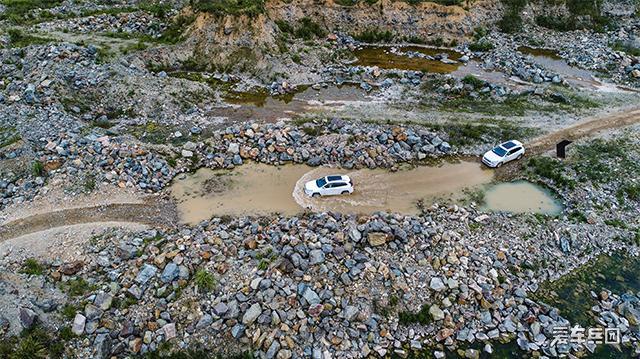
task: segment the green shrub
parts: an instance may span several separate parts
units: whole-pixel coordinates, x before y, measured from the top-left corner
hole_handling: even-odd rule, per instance
[[[310,18],[304,16],[299,22],[294,32],[294,34],[297,38],[301,38],[305,40],[310,40],[314,38],[320,38],[326,36],[326,32],[320,25],[316,23]]]
[[[43,265],[34,258],[29,258],[24,261],[22,265],[21,272],[30,275],[41,275],[43,274],[45,269]]]
[[[32,164],[32,174],[37,177],[40,177],[44,175],[45,173],[44,165],[42,162],[38,161],[34,161]]]
[[[473,86],[475,88],[479,88],[483,86],[485,82],[476,77],[472,75],[466,75],[462,80],[463,83]]]
[[[198,288],[204,292],[208,292],[214,289],[216,285],[216,281],[214,276],[209,272],[205,269],[199,269],[195,275],[195,283],[198,287]]]
[[[480,40],[469,44],[469,50],[475,52],[486,52],[491,50],[495,48],[495,47],[492,42],[491,42],[487,40]]]
[[[35,36],[23,33],[20,29],[8,29],[7,32],[9,36],[10,43],[12,47],[17,48],[25,47],[31,45],[35,45],[46,44],[55,40],[48,38]]]
[[[392,32],[388,30],[369,29],[353,36],[353,38],[359,41],[369,43],[389,42],[393,40],[394,36]]]

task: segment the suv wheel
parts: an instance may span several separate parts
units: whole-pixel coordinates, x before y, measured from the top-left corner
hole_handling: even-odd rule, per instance
[[[499,168],[503,165],[503,162],[499,162],[496,167]]]
[[[320,193],[313,193],[312,197],[315,198],[320,197]]]
[[[342,195],[347,194],[349,194],[349,191],[342,191],[341,195],[342,193]]]

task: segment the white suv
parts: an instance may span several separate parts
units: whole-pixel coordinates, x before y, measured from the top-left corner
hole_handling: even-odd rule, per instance
[[[304,190],[307,195],[313,197],[333,195],[348,194],[352,193],[354,190],[351,179],[347,176],[337,175],[331,175],[317,179],[314,181],[310,181],[305,184]]]
[[[513,160],[519,159],[525,154],[525,150],[522,143],[516,140],[512,140],[501,144],[497,146],[491,150],[485,153],[482,159],[483,163],[490,167],[501,167],[505,163],[509,162]]]

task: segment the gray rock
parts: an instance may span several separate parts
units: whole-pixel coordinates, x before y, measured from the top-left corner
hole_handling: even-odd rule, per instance
[[[161,280],[165,283],[169,283],[179,277],[180,271],[179,267],[174,263],[173,262],[169,262],[165,267],[161,275]]]
[[[317,304],[321,302],[320,298],[316,292],[314,291],[309,287],[308,287],[304,290],[303,294],[303,298],[311,305]]]
[[[111,356],[112,342],[111,337],[107,334],[98,334],[94,342],[95,354],[95,358],[99,359],[103,359],[110,358]]]
[[[138,273],[136,277],[136,282],[142,285],[146,284],[150,279],[154,277],[158,270],[155,266],[148,264],[144,264],[142,268]]]
[[[441,278],[437,277],[433,277],[430,282],[430,288],[436,291],[441,291],[445,289],[446,287]]]
[[[224,302],[220,302],[214,306],[213,311],[216,315],[221,316],[222,316],[228,312],[229,308]]]
[[[246,311],[242,319],[242,323],[245,325],[251,325],[262,313],[262,309],[260,305],[261,304],[255,303]]]
[[[28,329],[32,328],[33,326],[36,322],[38,318],[37,319],[37,314],[32,310],[28,308],[20,308],[19,313],[20,324],[21,324],[23,328]]]
[[[76,335],[81,335],[84,333],[86,322],[86,317],[83,315],[78,313],[75,317],[73,323],[72,328],[72,332]]]
[[[313,265],[323,263],[325,260],[325,256],[322,250],[315,249],[317,250],[312,250],[309,255],[310,260],[310,264]]]

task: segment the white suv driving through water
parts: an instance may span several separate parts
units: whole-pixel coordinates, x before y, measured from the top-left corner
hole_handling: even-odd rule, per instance
[[[513,140],[502,143],[491,150],[485,153],[481,161],[488,166],[493,168],[500,167],[505,163],[509,162],[513,160],[519,159],[525,154],[525,150],[522,143],[516,140]]]
[[[349,194],[353,192],[354,190],[351,179],[347,176],[337,175],[328,175],[330,176],[323,177],[316,180],[307,182],[305,185],[304,190],[307,195],[313,197],[334,195]]]

